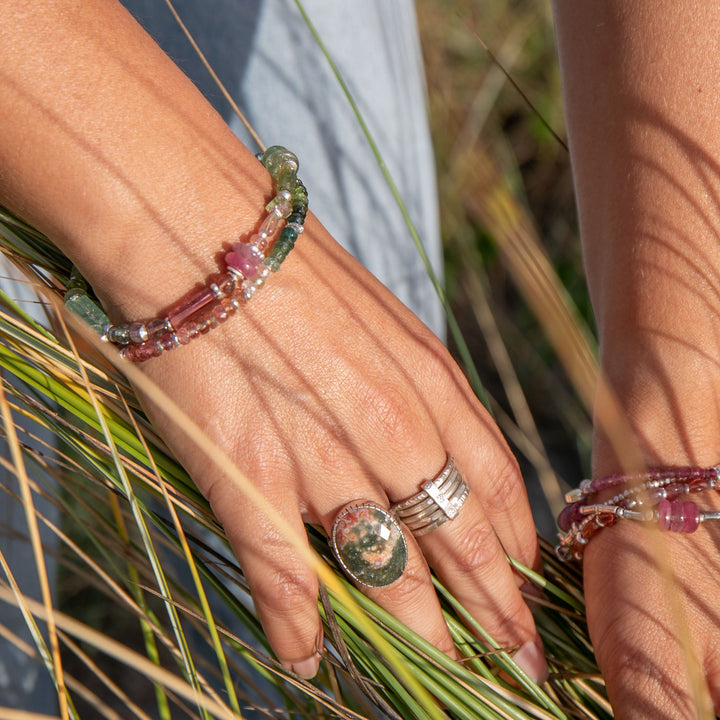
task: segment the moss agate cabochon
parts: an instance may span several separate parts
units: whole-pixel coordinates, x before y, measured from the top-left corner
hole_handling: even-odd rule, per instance
[[[357,505],[351,505],[340,512],[334,522],[331,541],[335,555],[347,574],[359,583],[372,587],[382,587],[390,584],[400,577],[404,571],[407,561],[407,548],[400,524],[391,513],[369,502]]]

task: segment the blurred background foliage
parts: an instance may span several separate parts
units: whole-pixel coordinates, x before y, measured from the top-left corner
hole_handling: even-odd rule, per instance
[[[532,308],[520,293],[494,234],[477,207],[479,199],[501,187],[531,219],[540,244],[581,317],[591,327],[591,311],[584,280],[576,220],[570,163],[566,146],[559,72],[555,51],[551,7],[548,0],[416,0],[426,68],[429,108],[436,155],[448,292],[499,421],[511,441],[514,436],[501,416],[514,414],[507,394],[512,392],[501,379],[496,358],[491,354],[486,323],[478,324],[477,278],[486,297],[492,323],[504,344],[551,465],[562,487],[575,484],[589,469],[590,421]],[[536,481],[538,470],[520,443],[513,442],[526,476],[541,534],[552,536],[554,527],[546,494]]]

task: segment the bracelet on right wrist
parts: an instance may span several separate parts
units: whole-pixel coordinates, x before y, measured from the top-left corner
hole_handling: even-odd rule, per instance
[[[579,487],[566,494],[566,506],[558,517],[558,524],[562,532],[555,550],[557,557],[565,561],[582,559],[584,551],[591,538],[604,527],[611,526],[619,519],[627,519],[656,524],[661,531],[688,533],[695,532],[702,522],[720,520],[720,512],[701,512],[695,502],[682,499],[691,494],[720,489],[720,465],[706,468],[688,467],[655,468],[642,473],[616,474],[591,480],[583,480]],[[598,503],[591,502],[597,494],[610,489],[618,491],[614,496]]]

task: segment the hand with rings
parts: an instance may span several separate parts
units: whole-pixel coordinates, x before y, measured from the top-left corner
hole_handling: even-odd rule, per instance
[[[516,651],[515,659],[537,680],[546,672],[539,637],[506,553],[529,567],[538,567],[539,552],[533,520],[515,458],[442,343],[404,306],[330,237],[317,220],[308,214],[302,240],[260,294],[215,331],[142,364],[142,372],[193,419],[303,538],[306,523],[319,524],[334,541],[342,561],[366,594],[441,650],[455,652],[431,579],[430,568],[497,642]],[[14,179],[12,192],[0,181],[0,202],[25,209],[25,219],[54,238],[97,293],[114,324],[153,317],[217,270],[216,256],[223,243],[257,232],[258,213],[275,194],[269,175],[183,75],[121,9],[103,5],[103,23],[79,24],[85,14],[69,15],[45,3],[59,27],[41,50],[59,52],[57,42],[85,31],[63,57],[63,83],[72,75],[74,88],[93,87],[92,94],[70,92],[33,52],[24,53],[22,80],[29,87],[17,94],[11,81],[2,97],[23,122],[6,130],[32,153],[8,152],[0,160],[5,177]],[[319,665],[318,579],[296,550],[211,457],[193,444],[168,410],[144,396],[141,400],[153,424],[212,505],[244,572],[269,642],[281,662],[302,676],[313,676]],[[37,33],[50,26],[43,15],[43,23],[24,23],[25,36],[13,38],[12,48],[32,47]],[[38,113],[27,97],[52,105]],[[106,13],[114,42],[104,41]],[[128,62],[118,62],[117,47],[128,51]],[[103,82],[86,80],[100,67]],[[99,32],[104,40],[82,44]],[[117,45],[118,32],[129,39]]]
[[[294,527],[304,533],[303,521],[323,526],[344,570],[368,596],[439,648],[453,655],[455,650],[430,578],[430,568],[497,642],[516,652],[515,658],[533,678],[542,679],[547,669],[532,615],[520,592],[521,579],[510,567],[505,552],[530,567],[538,567],[539,553],[533,522],[519,470],[503,438],[440,341],[344,251],[309,217],[303,242],[258,299],[219,331],[142,367],[199,422]],[[318,669],[317,640],[321,625],[317,609],[318,579],[261,513],[250,507],[240,491],[182,438],[162,412],[150,407],[153,419],[209,500],[227,532],[250,587],[267,635],[281,661],[300,675],[312,676]]]
[[[358,583],[371,587],[382,587],[390,584],[402,576],[407,563],[407,547],[399,520],[417,537],[431,532],[445,522],[456,518],[469,493],[469,487],[458,470],[454,459],[450,458],[437,477],[424,483],[421,491],[412,497],[391,507],[389,511],[368,501],[347,505],[336,517],[332,527],[331,542],[334,553],[345,572]]]

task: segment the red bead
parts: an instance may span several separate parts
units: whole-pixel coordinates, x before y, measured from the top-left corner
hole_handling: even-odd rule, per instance
[[[135,362],[141,362],[159,356],[162,352],[162,347],[155,341],[126,346],[121,352],[121,355],[124,359]]]
[[[563,508],[558,517],[558,525],[564,532],[568,532],[572,526],[579,523],[585,516],[580,513],[580,508],[584,507],[585,503],[572,503]]]

